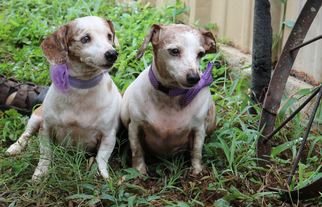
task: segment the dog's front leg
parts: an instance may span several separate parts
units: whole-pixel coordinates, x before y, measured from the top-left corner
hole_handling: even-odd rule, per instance
[[[132,167],[137,169],[141,174],[147,174],[146,166],[144,158],[143,150],[139,139],[139,130],[138,126],[135,122],[131,121],[129,125],[129,130],[128,128],[129,134],[129,139],[131,147],[132,153]]]
[[[32,114],[32,115],[28,122],[25,130],[18,140],[7,149],[6,154],[11,155],[17,155],[19,154],[26,148],[29,138],[35,133],[39,130],[42,120],[42,117],[37,115],[38,114]]]
[[[109,177],[108,171],[107,168],[108,161],[112,153],[115,146],[116,140],[116,133],[114,129],[107,134],[103,134],[103,135],[98,152],[96,157],[96,161],[98,165],[99,171],[101,175],[104,179],[108,179]]]
[[[193,170],[193,174],[197,175],[198,174],[202,171],[202,150],[205,138],[205,131],[204,126],[202,126],[198,128],[193,139],[193,148],[191,154],[191,161]]]
[[[45,124],[44,124],[43,128],[40,132],[40,158],[37,167],[34,172],[33,177],[32,175],[32,180],[35,181],[37,180],[46,174],[50,165],[52,157],[51,141],[50,140],[51,129]]]

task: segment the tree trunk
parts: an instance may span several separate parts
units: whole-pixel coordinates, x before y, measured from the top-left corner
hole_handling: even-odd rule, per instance
[[[252,63],[252,76],[251,89],[252,91],[251,98],[254,102],[254,104],[262,104],[265,97],[266,90],[269,84],[272,68],[271,58],[272,48],[272,30],[271,23],[270,4],[269,0],[255,0],[254,12],[253,35]]]

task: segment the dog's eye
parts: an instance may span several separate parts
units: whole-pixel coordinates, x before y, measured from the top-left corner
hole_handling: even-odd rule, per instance
[[[198,58],[202,58],[205,54],[205,52],[199,52],[197,56]]]
[[[89,42],[90,40],[90,36],[89,35],[85,35],[85,36],[81,38],[81,42],[84,44]]]
[[[113,36],[111,35],[113,34],[109,34],[107,35],[108,39],[108,40],[112,41]]]
[[[174,49],[168,49],[168,52],[171,54],[169,55],[175,56],[179,56],[180,54],[180,50],[176,48],[172,48]]]

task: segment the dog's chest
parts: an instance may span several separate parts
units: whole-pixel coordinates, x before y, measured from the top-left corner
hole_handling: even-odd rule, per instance
[[[101,129],[103,124],[108,122],[107,118],[109,114],[108,114],[107,110],[109,102],[106,100],[106,96],[100,95],[100,93],[93,93],[87,96],[76,95],[72,95],[67,97],[57,97],[54,103],[50,104],[46,113],[46,123],[51,127],[52,131],[53,138],[59,143],[64,144],[66,141],[73,145],[78,144],[85,146],[91,150],[95,148],[101,139],[102,135]]]
[[[85,146],[91,150],[96,148],[97,144],[101,138],[101,134],[97,128],[97,122],[99,121],[98,117],[85,111],[73,110],[65,110],[57,117],[53,118],[52,122],[53,130],[54,137],[57,142],[63,144],[73,144],[71,145],[79,144]],[[66,139],[68,143],[66,143]]]
[[[177,152],[187,147],[193,136],[194,132],[192,128],[193,124],[193,118],[175,110],[169,109],[165,109],[161,110],[157,108],[153,108],[149,110],[148,116],[146,120],[141,126],[145,143],[150,150],[157,153],[161,155],[172,154]]]
[[[84,109],[77,109],[77,107],[74,108],[76,109],[65,110],[57,117],[56,122],[57,125],[60,125],[68,127],[75,127],[87,129],[87,128],[91,128],[95,127],[98,117],[98,115],[93,112],[87,111]]]

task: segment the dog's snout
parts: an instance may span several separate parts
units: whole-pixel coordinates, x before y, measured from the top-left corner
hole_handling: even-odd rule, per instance
[[[197,83],[198,83],[198,82],[200,79],[200,77],[198,73],[188,73],[186,77],[187,83],[191,85],[193,85]]]
[[[109,50],[104,54],[107,61],[111,62],[115,62],[118,56],[118,53],[114,50]]]

